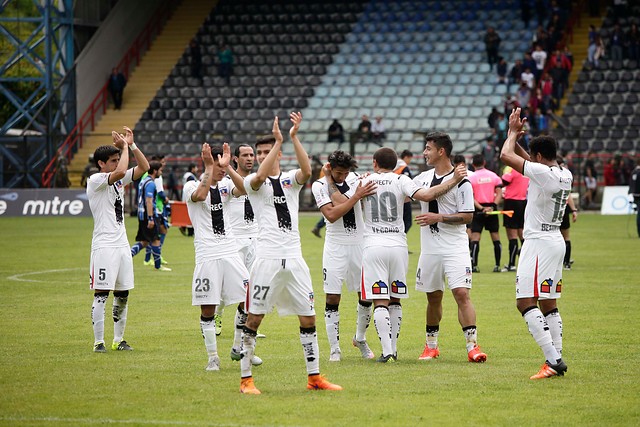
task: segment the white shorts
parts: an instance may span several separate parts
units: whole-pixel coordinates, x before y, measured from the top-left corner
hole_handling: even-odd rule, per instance
[[[418,263],[416,279],[416,290],[428,293],[445,290],[445,277],[449,289],[462,288],[466,288],[470,289],[472,286],[472,277],[471,262],[469,254],[466,250],[464,253],[444,254],[421,254]]]
[[[90,289],[101,290],[121,291],[134,289],[134,280],[133,265],[130,247],[107,247],[93,250],[91,253],[90,266]]]
[[[240,257],[249,271],[250,271],[256,256],[256,248],[257,238],[237,238],[236,241],[239,247],[239,251]]]
[[[247,270],[239,256],[230,256],[223,259],[208,259],[195,265],[192,284],[192,305],[196,306],[207,305],[220,305],[223,300],[225,305],[242,303],[245,299],[246,291],[249,281],[249,274]]]
[[[347,290],[355,292],[360,290],[360,286],[362,266],[362,256],[363,250],[361,245],[344,245],[334,244],[328,245],[325,243],[323,254],[323,276],[324,292],[327,294],[341,294],[342,287],[342,283],[346,281]]]
[[[516,276],[516,299],[536,297],[540,300],[553,299],[559,299],[561,295],[563,261],[566,247],[563,240],[554,241],[531,239],[526,239],[522,246]]]
[[[408,252],[407,247],[366,247],[363,251],[363,259],[361,289],[361,299],[368,300],[398,298],[408,298],[406,282],[406,275],[408,268]]]
[[[252,314],[266,314],[276,307],[280,316],[289,315],[311,316],[315,315],[314,304],[314,295],[311,277],[309,269],[303,258],[270,259],[256,258],[250,276],[250,286],[247,292],[245,309]]]

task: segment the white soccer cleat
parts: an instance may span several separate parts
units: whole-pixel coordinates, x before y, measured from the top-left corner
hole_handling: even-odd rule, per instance
[[[369,347],[366,341],[366,340],[361,341],[357,341],[355,337],[352,340],[352,342],[353,346],[357,347],[361,352],[362,358],[368,359],[372,359],[375,358],[375,355]]]
[[[341,350],[338,348],[336,348],[331,351],[329,359],[330,362],[340,362],[341,360]]]
[[[205,368],[206,371],[219,371],[220,369],[220,360],[218,356],[210,356],[209,359],[207,366]]]
[[[254,366],[258,366],[262,364],[263,362],[263,360],[259,357],[255,355],[254,355],[251,360],[251,364]]]

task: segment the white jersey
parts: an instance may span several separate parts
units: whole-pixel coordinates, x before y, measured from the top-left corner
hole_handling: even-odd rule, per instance
[[[92,251],[99,248],[112,247],[129,246],[124,221],[124,187],[133,181],[133,168],[127,170],[124,177],[110,185],[108,182],[110,173],[97,173],[90,176],[87,181],[87,186],[86,190],[89,202],[90,209],[94,219],[94,225],[92,241]]]
[[[421,235],[421,254],[449,254],[463,252],[468,254],[468,238],[465,224],[453,224],[438,223],[420,227]],[[420,202],[422,214],[430,212],[444,214],[473,213],[475,209],[473,191],[471,184],[467,179],[463,179],[457,186],[437,199],[430,202]],[[454,177],[453,171],[439,178],[435,173],[435,168],[419,174],[413,181],[421,188],[429,188],[448,181]]]
[[[333,223],[327,221],[326,226],[326,237],[325,244],[357,245],[362,243],[364,227],[361,204],[358,201],[353,208],[342,217],[338,219]],[[328,204],[332,203],[329,195],[327,181],[325,176],[313,183],[312,190],[318,209]],[[352,197],[359,183],[359,175],[350,171],[345,181],[341,184],[336,183],[336,186],[340,192],[348,197]]]
[[[406,235],[404,230],[403,213],[405,197],[412,197],[420,188],[406,175],[399,175],[392,172],[374,173],[363,180],[363,186],[368,182],[374,182],[377,186],[376,194],[364,198],[364,216],[365,220],[364,241],[364,247],[377,246],[407,246]]]
[[[244,185],[257,219],[259,230],[257,241],[256,258],[276,259],[302,257],[301,247],[298,224],[299,194],[302,184],[297,183],[295,177],[298,169],[282,172],[279,176],[267,178],[261,187],[256,191],[251,188],[250,181],[257,174],[253,173],[244,178]]]
[[[154,179],[154,181],[155,187],[156,185],[156,190],[158,193],[163,192],[164,192],[163,182],[163,178],[164,177],[160,176]]]
[[[568,198],[570,196],[573,180],[571,172],[567,168],[551,167],[538,163],[525,161],[523,168],[524,175],[530,179],[525,213],[523,239],[563,240],[559,227],[562,221]]]
[[[225,185],[221,182],[216,186],[211,186],[205,200],[201,202],[195,202],[191,200],[191,196],[200,185],[200,181],[188,181],[183,188],[189,214],[194,230],[194,241],[196,265],[206,259],[218,259],[227,257],[231,255],[237,255],[238,248],[230,226],[229,209],[229,200],[233,197],[231,193],[232,187]]]
[[[258,234],[258,224],[256,220],[252,206],[246,194],[239,197],[231,197],[228,209],[230,214],[230,226],[233,231],[234,236],[238,238],[255,238]],[[222,185],[235,187],[231,178],[227,176],[221,182]]]

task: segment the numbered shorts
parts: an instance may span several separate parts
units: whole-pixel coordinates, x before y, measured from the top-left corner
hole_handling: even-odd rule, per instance
[[[562,283],[562,270],[565,251],[565,243],[561,238],[555,241],[534,239],[525,239],[522,248],[516,274],[516,299],[535,297],[541,300],[548,299],[557,299],[561,297]]]
[[[111,247],[96,249],[91,252],[90,269],[90,288],[97,290],[111,290],[120,291],[129,290],[134,288],[134,280],[133,265],[130,248],[127,246],[122,247]]]
[[[361,284],[361,299],[368,300],[398,298],[408,298],[406,282],[406,275],[408,268],[408,250],[406,246],[401,246],[397,247],[366,247],[363,251],[363,260]]]
[[[416,279],[416,290],[428,293],[445,290],[445,278],[449,289],[462,288],[466,288],[470,289],[472,286],[472,277],[471,262],[469,254],[466,250],[464,253],[442,254],[421,254],[418,263]]]
[[[333,245],[325,243],[323,254],[323,281],[325,294],[341,294],[343,282],[346,282],[347,290],[354,292],[359,291],[361,278],[363,249],[361,245],[343,245],[335,244]]]
[[[256,254],[256,248],[257,238],[237,238],[236,241],[239,247],[239,251],[240,257],[249,271],[250,271],[254,262]]]
[[[230,256],[224,259],[209,259],[197,264],[194,270],[192,285],[192,305],[196,306],[205,305],[219,305],[223,300],[225,305],[236,304],[240,303],[244,301],[249,280],[249,274],[239,256]]]
[[[520,229],[524,227],[524,216],[526,205],[526,200],[505,199],[503,207],[504,210],[514,210],[512,217],[506,216],[508,215],[503,215],[503,224],[505,228],[516,229]]]
[[[315,315],[314,304],[314,295],[309,268],[303,258],[272,259],[256,258],[251,271],[250,280],[250,286],[247,291],[245,309],[252,314],[266,314],[276,307],[280,316],[289,315],[311,316]]]

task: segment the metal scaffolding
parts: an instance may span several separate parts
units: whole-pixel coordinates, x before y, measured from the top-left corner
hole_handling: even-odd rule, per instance
[[[41,187],[40,175],[47,162],[56,155],[56,149],[76,123],[76,97],[74,68],[73,0],[32,0],[38,16],[9,16],[8,9],[13,6],[14,0],[0,0],[0,37],[4,38],[2,45],[13,51],[3,59],[0,69],[0,102],[11,107],[12,115],[0,126],[0,187]]]

